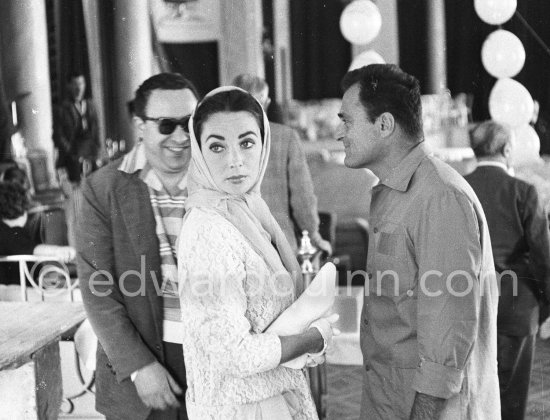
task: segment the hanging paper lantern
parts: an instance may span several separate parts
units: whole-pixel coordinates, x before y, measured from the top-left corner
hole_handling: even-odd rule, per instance
[[[540,159],[540,139],[534,128],[528,124],[524,124],[524,125],[517,127],[513,130],[514,134],[514,140],[512,146],[512,165],[515,166],[527,164],[539,161]]]
[[[350,66],[348,72],[371,64],[385,64],[385,60],[380,54],[373,50],[368,50],[361,53],[354,58]]]
[[[379,34],[382,24],[382,20],[380,12],[377,6],[371,0],[355,0],[345,8],[340,18],[340,29],[345,39],[351,43],[357,45],[364,45],[370,43]]]
[[[490,94],[489,101],[489,111],[492,119],[498,122],[507,124],[512,127],[516,127],[527,124],[532,118],[534,114],[534,102],[528,90],[520,83],[512,79],[506,78],[497,80]]]
[[[490,34],[485,41],[482,47],[481,55],[483,64],[488,73],[497,78],[511,78],[518,74],[524,66],[526,54],[523,45],[517,36],[508,31],[499,29]]]
[[[517,0],[475,0],[474,3],[475,10],[481,20],[492,25],[499,25],[509,20],[515,12],[517,7]]]

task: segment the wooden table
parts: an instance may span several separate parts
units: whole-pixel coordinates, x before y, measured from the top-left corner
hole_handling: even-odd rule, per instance
[[[63,394],[62,384],[59,345],[61,335],[75,328],[86,318],[82,303],[8,302],[0,302],[0,420],[9,419],[57,419]]]

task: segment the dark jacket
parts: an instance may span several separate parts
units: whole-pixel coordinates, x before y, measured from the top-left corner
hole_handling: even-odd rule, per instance
[[[539,303],[544,302],[550,295],[550,237],[548,219],[535,187],[530,184],[511,176],[502,168],[491,166],[481,166],[465,177],[476,193],[483,207],[487,220],[491,239],[495,268],[500,274],[506,270],[513,270],[518,275],[517,292],[514,294],[514,284],[510,276],[501,276],[500,281],[501,294],[499,299],[498,322],[498,332],[505,335],[522,336],[533,334],[537,331],[539,315]]]
[[[83,182],[81,207],[78,216],[77,246],[78,250],[78,270],[83,299],[87,314],[99,340],[96,376],[96,408],[108,417],[137,420],[146,418],[150,410],[142,403],[130,378],[131,373],[157,360],[163,365],[162,321],[162,297],[154,287],[162,282],[158,241],[155,229],[155,222],[146,185],[139,178],[139,173],[129,174],[119,171],[120,159],[99,170]]]
[[[296,131],[290,127],[270,122],[271,144],[269,161],[261,188],[262,197],[267,204],[274,217],[281,227],[293,249],[297,249],[296,235],[301,236],[301,230],[308,230],[311,238],[318,239],[319,219],[317,207],[317,199],[314,193],[313,183],[304,151]]]
[[[100,145],[97,114],[93,102],[89,99],[85,99],[86,105],[86,111],[84,115],[87,121],[87,129],[83,128],[81,116],[77,110],[73,102],[66,100],[60,106],[55,109],[54,122],[53,141],[59,152],[57,167],[63,167],[70,163],[69,160],[77,160],[81,157],[94,161],[98,156]]]

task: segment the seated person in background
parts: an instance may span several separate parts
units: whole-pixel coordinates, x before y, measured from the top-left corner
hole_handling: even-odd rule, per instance
[[[271,143],[270,158],[261,188],[261,194],[286,236],[293,249],[297,250],[296,234],[300,235],[302,230],[308,230],[313,244],[330,255],[332,251],[330,243],[322,238],[319,232],[319,219],[317,205],[317,199],[314,193],[313,184],[305,154],[298,135],[294,129],[270,121]],[[248,92],[259,101],[265,111],[269,106],[270,102],[268,85],[262,78],[247,74],[242,74],[233,79],[233,85],[239,87]]]
[[[28,177],[26,172],[21,168],[13,161],[13,165],[4,170],[0,180],[3,182],[12,182],[18,184],[24,188],[26,192],[29,202],[29,207],[39,206],[41,204],[34,201],[32,197],[31,185]]]
[[[28,231],[32,239],[37,242],[43,242],[44,237],[42,233],[43,222],[42,217],[43,213],[39,212],[32,212],[32,208],[38,208],[42,205],[35,201],[32,196],[30,183],[28,178],[26,172],[22,169],[14,162],[12,166],[6,169],[2,174],[1,181],[15,183],[23,187],[26,192],[28,201],[27,208],[28,215],[25,227]]]
[[[68,263],[75,258],[76,252],[72,247],[41,244],[32,238],[29,233],[24,227],[27,220],[27,212],[28,200],[25,189],[21,186],[12,182],[0,182],[0,256],[19,255],[31,255],[51,257],[64,263]],[[18,263],[0,263],[0,284],[20,284]]]
[[[507,127],[492,121],[486,121],[477,126],[471,133],[471,145],[478,161],[477,169],[465,177],[477,195],[485,212],[491,239],[495,269],[500,275],[500,296],[498,308],[497,331],[498,348],[497,352],[502,412],[502,419],[522,420],[525,415],[536,334],[539,320],[539,304],[550,297],[550,241],[548,220],[535,186],[509,175],[508,168],[512,153],[512,133]],[[513,271],[517,277],[517,281],[510,275],[507,271]]]
[[[282,337],[265,329],[289,306],[302,291],[301,273],[296,257],[285,236],[260,195],[260,186],[266,170],[270,147],[269,123],[260,105],[250,94],[234,87],[223,87],[210,92],[197,107],[189,123],[192,158],[189,171],[188,188],[189,193],[177,251],[179,292],[181,301],[183,328],[183,349],[188,387],[186,401],[189,419],[317,419],[317,414],[303,369],[293,369],[280,365],[307,353],[324,352],[333,334],[334,315],[316,320],[305,332]]]

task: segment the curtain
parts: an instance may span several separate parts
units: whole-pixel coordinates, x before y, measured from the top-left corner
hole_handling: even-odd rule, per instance
[[[191,81],[197,88],[201,96],[220,85],[218,58],[218,42],[202,42],[200,43],[163,43],[162,45],[170,70],[175,72],[179,72]]]
[[[342,93],[340,87],[341,80],[346,73],[351,63],[351,46],[343,37],[339,28],[339,19],[344,7],[344,2],[337,0],[302,0],[290,2],[292,59],[293,89],[295,99],[303,100],[341,97]]]
[[[488,99],[492,88],[496,80],[486,72],[481,61],[481,49],[484,41],[488,35],[499,27],[486,24],[475,13],[473,1],[455,0],[445,0],[447,49],[447,72],[448,86],[453,96],[462,92],[474,95],[473,117],[476,122],[489,118]],[[501,27],[514,33],[523,43],[526,53],[526,61],[523,70],[514,78],[525,86],[541,106],[537,127],[550,127],[550,81],[547,70],[550,65],[550,57],[541,47],[515,15]],[[418,78],[424,87],[427,75],[426,62],[426,10],[425,1],[398,0],[400,60],[401,67]],[[519,0],[517,9],[547,45],[550,44],[550,27],[547,22],[550,11],[550,2],[546,0]],[[538,130],[541,137],[541,152],[550,153],[550,130]]]

